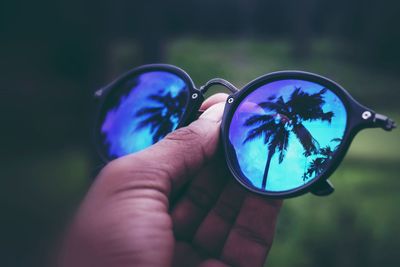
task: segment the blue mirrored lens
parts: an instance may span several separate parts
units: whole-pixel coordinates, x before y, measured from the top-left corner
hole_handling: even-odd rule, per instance
[[[123,84],[112,89],[105,102],[101,116],[100,136],[101,144],[105,153],[110,159],[122,156],[139,151],[157,142],[163,138],[169,133],[176,129],[184,113],[188,102],[189,88],[183,79],[172,73],[164,71],[151,71],[136,76],[130,79]]]
[[[302,80],[280,80],[266,84],[249,94],[238,106],[233,116],[229,130],[229,138],[231,145],[232,152],[236,158],[236,167],[243,177],[242,182],[252,188],[263,191],[280,192],[296,189],[314,180],[325,170],[341,143],[346,127],[347,113],[344,105],[337,95],[327,88],[319,84]]]

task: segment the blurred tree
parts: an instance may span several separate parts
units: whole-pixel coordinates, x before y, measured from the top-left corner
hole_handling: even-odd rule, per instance
[[[247,37],[252,36],[255,34],[256,30],[257,27],[255,27],[254,22],[254,18],[256,14],[256,10],[258,5],[258,1],[256,0],[238,0],[238,4],[237,8],[240,10],[238,18],[239,25],[239,29],[238,29],[243,37]]]
[[[307,57],[310,53],[311,47],[311,40],[310,40],[312,33],[311,23],[312,17],[312,10],[315,5],[314,0],[303,0],[301,1],[297,0],[293,0],[288,2],[292,7],[288,9],[289,15],[291,19],[291,29],[289,29],[291,32],[293,43],[293,54],[295,58],[303,59]]]
[[[139,41],[141,62],[145,64],[160,62],[164,59],[165,39],[167,32],[167,22],[166,18],[169,12],[168,3],[165,1],[149,0],[139,5],[134,1],[126,1],[130,4],[121,8],[129,8],[129,13],[133,12],[137,16],[132,16],[128,14],[128,31],[134,30],[132,34],[137,36]]]

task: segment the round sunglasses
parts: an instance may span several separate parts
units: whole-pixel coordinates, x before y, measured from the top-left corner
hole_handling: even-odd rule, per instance
[[[363,106],[351,97],[348,92],[335,82],[315,74],[299,71],[283,71],[271,73],[257,78],[239,90],[226,80],[218,78],[208,81],[204,86],[197,88],[188,74],[178,67],[164,64],[153,64],[139,67],[127,72],[105,87],[95,92],[95,97],[100,98],[100,105],[95,126],[95,144],[102,159],[106,162],[116,158],[142,150],[161,140],[169,133],[180,127],[187,125],[196,118],[206,92],[211,86],[222,85],[232,93],[227,99],[221,125],[221,137],[228,167],[236,180],[249,190],[273,198],[284,198],[296,196],[309,192],[319,196],[331,194],[334,190],[328,179],[341,162],[355,134],[362,129],[380,127],[388,131],[396,127],[394,121]]]

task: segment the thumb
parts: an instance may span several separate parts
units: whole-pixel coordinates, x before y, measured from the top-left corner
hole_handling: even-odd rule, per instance
[[[220,135],[220,125],[222,118],[224,107],[224,103],[219,103],[210,107],[195,121],[186,127],[181,128],[167,135],[163,140],[141,154],[140,156],[147,159],[151,159],[153,166],[157,166],[164,171],[167,177],[171,182],[174,191],[182,187],[193,173],[199,170],[217,151]],[[162,174],[159,179],[165,179]]]
[[[154,189],[162,192],[167,196],[181,188],[190,178],[191,174],[199,170],[216,152],[218,146],[220,131],[220,125],[222,118],[224,107],[224,103],[218,103],[208,108],[198,119],[187,126],[180,128],[169,134],[159,142],[143,151],[120,158],[109,163],[102,172],[99,178],[104,177],[114,177],[104,182],[108,192],[114,191],[126,190],[127,187],[131,189],[136,188],[141,188]]]

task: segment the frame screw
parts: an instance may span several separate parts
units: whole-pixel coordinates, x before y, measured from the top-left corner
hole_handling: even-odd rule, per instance
[[[192,95],[192,99],[196,99],[198,97],[198,93],[193,93]]]
[[[369,119],[372,115],[370,111],[364,111],[362,114],[362,118],[365,120]]]
[[[232,97],[228,99],[228,102],[229,104],[233,103],[234,99]]]
[[[94,97],[101,97],[103,93],[103,91],[104,90],[100,89],[96,91],[94,95],[96,96]]]

